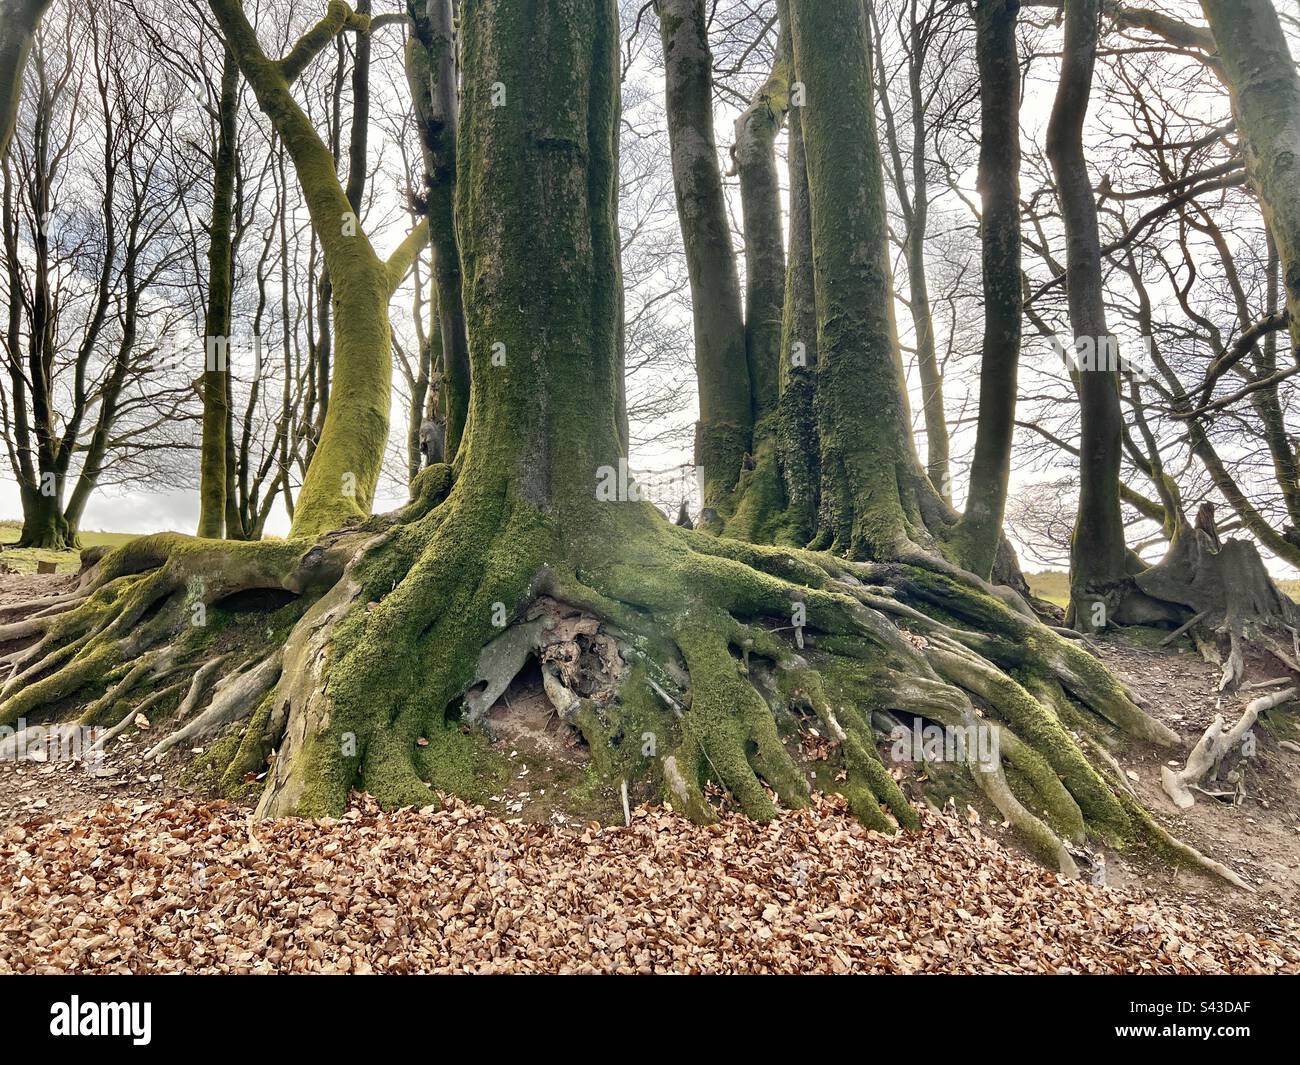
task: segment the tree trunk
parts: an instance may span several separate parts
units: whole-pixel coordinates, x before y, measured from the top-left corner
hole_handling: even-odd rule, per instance
[[[882,163],[876,135],[867,29],[859,0],[792,0],[790,7],[795,64],[808,101],[800,116],[808,173],[817,322],[817,398],[821,475],[821,519],[816,545],[857,558],[896,558],[928,540],[925,511],[934,513],[942,504],[918,463],[907,418],[902,364],[894,316]]]
[[[790,110],[788,158],[789,182],[789,247],[782,327],[781,360],[782,381],[777,430],[777,457],[785,495],[792,543],[807,545],[816,533],[820,492],[820,453],[815,404],[817,376],[817,312],[812,252],[811,219],[800,107]]]
[[[1201,6],[1210,25],[1226,81],[1232,94],[1237,126],[1245,142],[1249,177],[1263,205],[1265,217],[1280,257],[1290,325],[1293,353],[1300,350],[1300,79],[1275,7],[1269,0],[1202,0]]]
[[[236,722],[240,730],[207,747],[203,757],[228,789],[265,770],[259,815],[342,813],[355,786],[389,807],[434,804],[438,789],[481,799],[506,767],[482,736],[486,715],[531,658],[560,723],[585,741],[602,787],[621,782],[703,821],[716,818],[706,785],[719,785],[745,814],[762,819],[808,802],[810,775],[842,794],[862,821],[883,832],[919,825],[919,817],[879,755],[874,715],[895,711],[952,727],[993,729],[1015,775],[1017,798],[1006,781],[1001,754],[968,759],[971,779],[1044,860],[1075,873],[1065,840],[1170,842],[1105,766],[1093,766],[1061,717],[1093,743],[1116,729],[1159,744],[1176,742],[1086,650],[997,601],[987,584],[914,549],[928,504],[941,505],[909,444],[891,306],[882,180],[870,109],[870,73],[858,0],[797,0],[792,12],[793,50],[809,96],[805,119],[820,381],[839,391],[824,420],[848,509],[845,549],[881,549],[878,563],[768,548],[671,526],[628,480],[619,426],[617,159],[619,120],[618,12],[615,0],[465,0],[465,71],[456,212],[461,225],[473,390],[458,464],[423,470],[410,506],[358,524],[355,508],[329,527],[329,497],[303,488],[321,534],[251,545],[166,535],[138,539],[105,557],[60,610],[8,624],[13,605],[0,606],[0,641],[38,637],[1,661],[0,725],[70,702],[87,685],[111,686],[86,714],[117,713],[130,686],[152,669],[176,669],[196,601],[216,607],[240,590],[288,592],[300,615],[291,632],[146,756]],[[385,331],[363,350],[342,315],[357,310],[375,331],[386,300],[421,245],[417,232],[387,265],[376,261],[360,235],[342,243],[326,224],[346,200],[326,151],[287,93],[294,62],[265,60],[236,0],[211,0],[250,81],[294,154],[341,300],[338,371],[373,390],[362,353],[388,354]],[[317,457],[350,455],[329,429],[365,436],[372,409],[348,409],[349,389],[339,385]],[[813,718],[825,742],[813,756],[792,740]],[[332,4],[325,26],[348,24],[346,7]],[[222,659],[183,665],[210,677]]]
[[[233,279],[232,215],[235,184],[239,65],[231,49],[225,49],[219,105],[219,137],[213,181],[213,200],[209,225],[208,274],[208,297],[204,330],[203,415],[200,454],[200,514],[198,532],[200,536],[219,539],[225,535],[230,475],[227,464],[232,455],[228,356],[230,340]]]
[[[1067,285],[1070,319],[1078,351],[1091,356],[1077,375],[1081,418],[1080,502],[1071,544],[1071,621],[1083,631],[1104,628],[1126,574],[1126,551],[1119,490],[1122,421],[1118,372],[1108,354],[1117,349],[1107,327],[1097,210],[1084,152],[1082,133],[1089,103],[1097,49],[1101,0],[1065,0],[1065,36],[1061,78],[1047,134],[1047,153],[1054,171],[1067,241]]]
[[[780,31],[773,71],[735,123],[736,136],[732,154],[740,185],[746,267],[745,296],[745,336],[751,395],[751,411],[755,423],[776,408],[779,396],[780,360],[783,296],[786,266],[781,231],[780,183],[776,166],[775,143],[789,109],[791,63],[787,3],[778,4]]]
[[[447,463],[455,458],[463,435],[469,402],[470,370],[463,292],[461,255],[454,212],[456,189],[457,92],[457,67],[451,0],[409,0],[408,7],[415,28],[407,51],[407,74],[419,123],[425,170],[427,205],[437,296],[438,332],[441,345],[442,381],[441,411],[444,417],[444,452]]]
[[[0,0],[0,69],[6,72],[0,76],[0,158],[6,156],[16,120],[26,62],[40,18],[49,6],[51,0]]]
[[[965,513],[957,539],[962,563],[986,579],[992,572],[1002,532],[1015,427],[1018,366],[1022,333],[1023,291],[1022,287],[1019,172],[1021,157],[1019,126],[1021,73],[1016,38],[1018,0],[981,0],[975,7],[977,59],[980,71],[981,124],[979,189],[983,207],[981,226],[985,320],[977,435]]]
[[[75,546],[75,538],[64,517],[61,499],[55,492],[23,491],[23,522],[17,546],[25,548],[37,548],[56,551],[69,549]]]
[[[278,64],[265,57],[239,0],[210,0],[210,5],[263,111],[269,116],[292,159],[305,196],[315,235],[320,240],[330,277],[335,344],[331,391],[332,399],[295,508],[291,537],[312,537],[369,515],[387,440],[392,372],[388,301],[429,237],[426,223],[411,232],[387,262],[379,259],[362,229],[335,171],[333,157],[292,95],[289,85],[315,56],[341,31],[369,32],[369,18],[354,14],[345,3],[332,2],[325,17]]]
[[[707,36],[703,0],[657,0],[665,62],[667,113],[677,207],[685,248],[692,300],[700,420],[696,428],[695,461],[703,470],[705,508],[721,508],[738,479],[744,457],[752,447],[753,412],[739,280],[723,194],[713,122],[712,62]]]

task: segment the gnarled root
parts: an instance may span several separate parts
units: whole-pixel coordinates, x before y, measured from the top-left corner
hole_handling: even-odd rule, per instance
[[[1158,837],[1104,761],[1094,766],[1082,745],[1101,751],[1121,736],[1164,745],[1177,742],[1088,651],[991,594],[982,581],[911,565],[854,563],[812,552],[762,548],[675,528],[635,503],[613,510],[608,523],[579,538],[524,521],[507,500],[496,500],[489,516],[469,514],[454,492],[450,501],[349,567],[348,576],[304,618],[286,650],[284,675],[271,701],[286,730],[258,814],[337,813],[356,782],[389,804],[430,802],[430,784],[456,783],[456,766],[473,759],[471,731],[531,657],[540,660],[545,690],[562,718],[582,732],[598,763],[617,768],[615,779],[644,779],[695,819],[713,818],[712,786],[757,820],[806,802],[812,783],[842,793],[864,821],[887,832],[916,822],[898,770],[882,761],[872,714],[883,712],[995,737],[996,756],[967,763],[973,782],[1044,860],[1073,874],[1069,847],[1090,835],[1119,844]],[[563,670],[550,652],[580,631],[618,649],[597,685]],[[474,537],[461,526],[470,521],[500,533]]]
[[[1164,765],[1161,771],[1162,787],[1180,809],[1190,809],[1196,802],[1191,789],[1199,789],[1206,779],[1214,776],[1225,758],[1253,728],[1261,713],[1295,699],[1298,693],[1297,688],[1289,687],[1281,691],[1257,697],[1249,703],[1238,721],[1230,727],[1226,727],[1224,716],[1218,713],[1190,754],[1183,769],[1178,772]]]
[[[257,667],[233,676],[226,674],[232,656],[208,652],[210,611],[220,612],[224,602],[241,593],[271,592],[311,598],[337,580],[342,558],[351,554],[347,536],[328,537],[320,543],[224,543],[168,534],[142,538],[104,556],[83,574],[76,593],[38,602],[32,614],[0,629],[0,637],[19,644],[3,660],[9,671],[0,693],[0,724],[62,716],[70,706],[79,712],[80,725],[114,724],[95,743],[99,751],[127,730],[140,714],[164,702],[185,682],[165,683],[174,674],[190,675],[178,713],[185,726],[158,744],[151,753],[157,757],[175,743],[199,737],[245,714],[278,674],[279,650]],[[129,699],[148,682],[156,687],[133,706]],[[83,692],[103,691],[86,701]]]
[[[52,616],[17,668],[25,680],[0,703],[0,721],[67,698],[93,676],[109,682],[114,705],[144,677],[176,670],[171,654],[191,609],[251,587],[292,590],[305,606],[282,648],[232,678],[198,671],[177,730],[149,752],[155,757],[237,720],[249,719],[217,769],[251,778],[271,760],[257,815],[338,814],[357,785],[388,806],[431,803],[436,790],[482,795],[496,764],[476,725],[531,657],[539,662],[544,689],[558,713],[589,745],[594,769],[611,782],[635,781],[702,821],[716,817],[715,800],[729,801],[757,820],[806,803],[812,786],[840,792],[863,821],[885,832],[917,823],[900,754],[882,760],[876,720],[911,720],[973,737],[978,755],[956,757],[975,785],[1045,861],[1073,874],[1069,846],[1091,836],[1120,844],[1144,838],[1176,851],[1113,775],[1113,759],[1087,757],[1123,736],[1168,746],[1177,738],[1147,715],[1086,647],[1057,634],[979,579],[921,557],[890,563],[849,562],[821,553],[760,547],[673,527],[644,503],[601,504],[586,523],[560,528],[503,484],[462,478],[443,502],[316,544],[230,545],[163,537],[135,552],[107,555],[82,601]],[[1210,868],[1186,849],[1179,857]]]
[[[1240,540],[1218,541],[1210,520],[1205,527],[1186,527],[1176,538],[1162,561],[1134,577],[1135,588],[1121,606],[1117,620],[1122,623],[1178,622],[1169,641],[1186,632],[1206,660],[1223,667],[1219,691],[1235,691],[1246,678],[1246,645],[1254,644],[1272,655],[1285,668],[1300,675],[1300,609],[1275,585],[1252,542]]]

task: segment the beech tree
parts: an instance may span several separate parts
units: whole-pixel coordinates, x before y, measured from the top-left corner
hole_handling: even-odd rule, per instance
[[[627,472],[618,222],[620,83],[618,8],[613,0],[462,0],[456,25],[460,61],[453,211],[470,369],[465,426],[453,460],[420,471],[409,504],[390,515],[370,514],[388,423],[392,351],[387,302],[441,219],[432,211],[385,261],[360,227],[324,141],[293,94],[294,79],[340,34],[376,32],[378,23],[339,0],[280,60],[268,56],[240,0],[209,0],[230,51],[294,165],[333,284],[334,353],[328,412],[285,539],[243,544],[165,534],[141,538],[98,559],[72,590],[0,630],[8,673],[0,692],[0,723],[68,708],[87,685],[97,692],[80,716],[124,729],[142,689],[181,672],[186,710],[149,756],[225,733],[204,751],[203,766],[229,790],[265,769],[258,815],[338,814],[357,785],[388,806],[431,803],[433,789],[481,796],[494,780],[494,756],[475,725],[531,661],[560,720],[589,746],[595,773],[706,821],[717,816],[710,784],[757,820],[808,802],[811,779],[843,795],[861,820],[885,832],[917,825],[916,811],[877,753],[877,721],[911,719],[996,730],[999,755],[960,768],[1047,863],[1075,873],[1069,842],[1148,843],[1181,860],[1235,875],[1174,840],[1136,801],[1103,744],[1116,733],[1168,747],[1177,736],[1146,713],[1082,641],[1038,618],[1016,591],[964,568],[951,543],[961,521],[926,475],[912,440],[894,308],[883,165],[876,132],[869,28],[861,0],[789,0],[781,67],[790,70],[793,202],[780,358],[797,337],[816,358],[783,368],[756,408],[735,264],[697,237],[722,234],[701,5],[660,0],[678,194],[703,228],[686,238],[693,278],[722,300],[696,311],[716,314],[718,347],[700,355],[736,405],[703,417],[706,503],[734,490],[751,536],[675,527],[644,499]],[[260,592],[271,638],[235,668],[213,653],[197,619]],[[1011,3],[983,12],[985,77],[1004,80],[1015,66]],[[989,377],[1004,381],[1015,361],[1005,322],[1014,302],[998,287]],[[990,203],[991,272],[1014,260],[1007,202]],[[770,456],[743,463],[756,412],[774,403],[779,430]],[[784,741],[810,720],[831,742],[811,755]],[[795,507],[811,541],[791,544],[777,516]],[[799,475],[816,480],[787,497],[764,490]],[[1002,479],[1004,437],[989,447],[993,483]],[[1006,403],[992,415],[1005,435]]]

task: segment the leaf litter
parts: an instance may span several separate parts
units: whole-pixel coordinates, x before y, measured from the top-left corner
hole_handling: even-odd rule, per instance
[[[968,819],[925,812],[922,830],[893,837],[867,830],[833,797],[760,826],[737,816],[699,827],[660,807],[638,808],[629,827],[563,827],[507,821],[448,797],[442,807],[384,813],[367,797],[360,796],[342,819],[254,822],[235,804],[178,799],[112,804],[50,820],[0,826],[0,973],[552,972],[997,973],[1300,973],[1300,943],[1292,926],[1269,936],[1226,927],[1223,916],[1060,877],[1008,851]]]

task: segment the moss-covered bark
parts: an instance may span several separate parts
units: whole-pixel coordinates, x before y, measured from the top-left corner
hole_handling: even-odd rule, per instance
[[[440,341],[446,461],[453,461],[459,448],[468,411],[470,374],[460,250],[454,215],[457,129],[458,124],[457,71],[451,0],[408,0],[408,10],[413,26],[406,57],[407,76],[421,129],[421,142],[425,166],[426,208],[434,257],[434,277],[437,290],[438,337]]]
[[[593,745],[593,771],[655,785],[659,795],[701,821],[715,817],[715,788],[755,819],[807,802],[809,775],[845,795],[860,818],[884,832],[916,824],[915,810],[878,752],[877,717],[896,714],[1001,733],[1005,755],[962,766],[995,805],[1049,861],[1073,869],[1064,842],[1087,834],[1123,842],[1147,832],[1064,724],[1090,738],[1121,732],[1162,744],[1170,738],[1087,651],[1004,604],[983,581],[941,563],[860,562],[800,549],[765,547],[672,526],[620,476],[616,193],[619,65],[615,0],[550,0],[540,21],[535,0],[465,0],[465,76],[457,188],[473,382],[466,434],[456,466],[432,465],[418,476],[407,508],[319,538],[252,544],[151,536],[109,554],[66,599],[12,622],[0,606],[1,724],[28,713],[55,713],[87,687],[100,691],[90,709],[120,707],[145,676],[164,676],[195,649],[182,635],[194,608],[255,587],[291,593],[297,624],[227,685],[217,683],[206,710],[159,743],[159,751],[217,720],[245,721],[242,734],[216,744],[204,768],[228,783],[276,751],[258,807],[260,815],[339,813],[358,784],[389,806],[432,803],[434,788],[473,794],[496,778],[495,761],[474,724],[561,620],[601,640],[599,662],[570,675],[543,658],[543,686],[559,717]],[[856,290],[839,276],[846,250],[820,231],[814,167],[814,240],[828,260],[818,264],[817,296],[841,314]],[[875,340],[869,310],[849,334],[820,316],[820,338],[838,355],[846,337]],[[220,672],[211,654],[194,672],[182,706]],[[859,214],[861,194],[843,201],[859,238],[884,236]],[[803,42],[830,39],[806,0]],[[879,268],[874,255],[847,273],[860,282]],[[813,136],[821,167],[830,164],[828,145]],[[907,511],[897,481],[887,507]],[[897,386],[893,355],[876,349]],[[897,551],[899,539],[862,539]],[[830,86],[824,70],[809,93]]]
[[[379,258],[362,229],[338,179],[331,154],[290,91],[292,81],[333,37],[346,29],[369,32],[369,18],[355,14],[343,0],[330,0],[326,16],[280,61],[272,61],[263,52],[239,0],[210,0],[210,5],[261,107],[275,126],[292,160],[330,273],[335,341],[331,402],[295,508],[292,535],[313,536],[369,514],[387,437],[392,371],[388,301],[428,237],[428,224],[420,224],[386,262]]]
[[[780,184],[776,162],[775,143],[789,109],[792,66],[787,4],[778,3],[779,36],[772,72],[756,93],[750,105],[736,120],[732,158],[740,186],[745,258],[745,336],[753,416],[758,421],[775,409],[779,395],[780,351],[785,264],[781,230]]]
[[[781,387],[776,430],[777,457],[787,505],[787,518],[792,542],[803,546],[811,541],[816,531],[820,488],[820,447],[818,439],[815,400],[817,380],[817,313],[813,267],[811,220],[800,108],[790,111],[788,158],[789,182],[789,215],[788,262],[784,292],[781,349]]]
[[[887,220],[880,152],[875,130],[869,48],[864,16],[857,0],[791,1],[790,10],[795,63],[808,100],[800,115],[810,194],[811,226],[818,326],[816,395],[821,474],[819,530],[815,544],[858,558],[897,556],[927,537],[923,509],[940,502],[920,467],[911,438],[892,296],[892,274],[887,255]]]
[[[696,429],[695,459],[703,469],[705,508],[724,510],[752,444],[753,424],[752,394],[738,272],[724,200],[713,119],[712,60],[707,33],[703,0],[657,0],[666,75],[666,101],[675,190],[691,288],[700,419]]]

